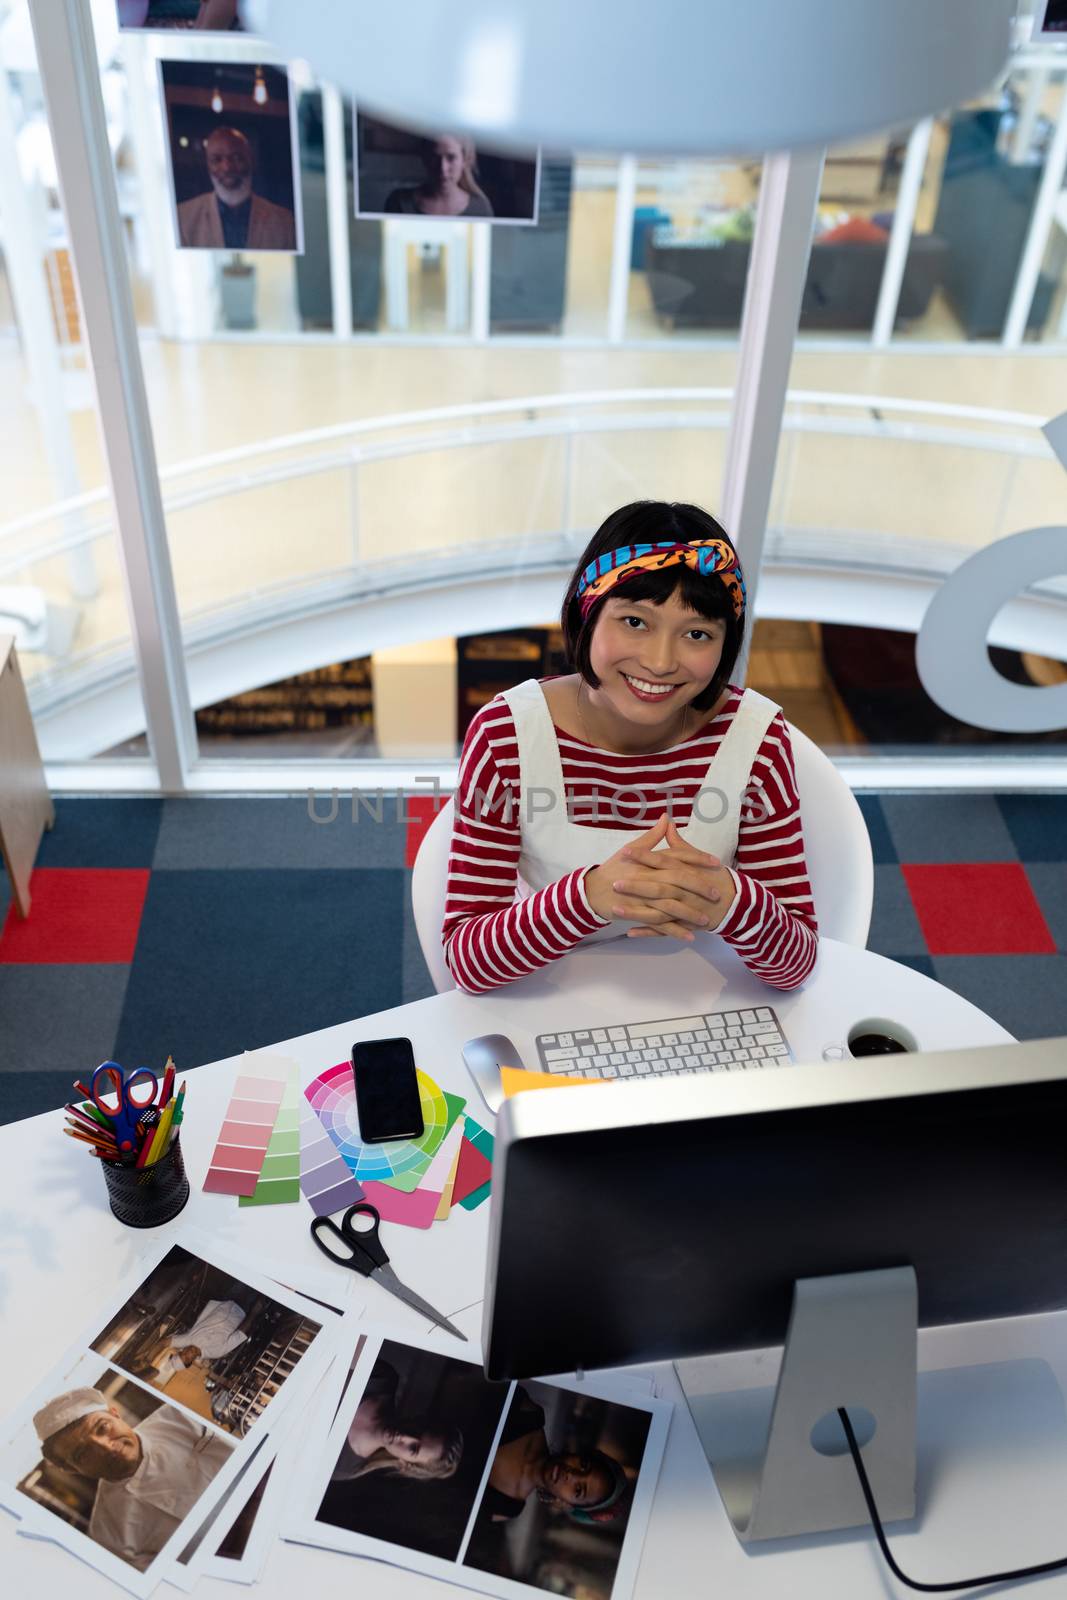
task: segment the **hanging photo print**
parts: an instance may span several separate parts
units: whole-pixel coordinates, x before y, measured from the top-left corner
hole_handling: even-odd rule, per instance
[[[303,253],[303,238],[295,131],[288,74],[278,67],[214,62],[160,61],[159,66],[168,137],[176,242],[183,249]]]
[[[238,0],[116,0],[120,30],[195,30],[217,32],[245,32],[240,16]]]
[[[355,112],[356,164],[356,215],[361,217],[414,216],[532,226],[537,222],[540,163],[540,151],[502,153],[455,130],[425,133]]]

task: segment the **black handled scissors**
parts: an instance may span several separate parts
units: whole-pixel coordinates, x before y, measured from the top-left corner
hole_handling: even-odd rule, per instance
[[[366,1201],[356,1203],[346,1211],[339,1226],[328,1217],[318,1216],[311,1221],[311,1233],[318,1247],[333,1261],[377,1282],[413,1309],[466,1343],[465,1335],[426,1301],[399,1280],[389,1263],[389,1257],[381,1243],[379,1235],[380,1216],[375,1207]],[[335,1242],[327,1244],[322,1236],[325,1232]],[[357,1226],[357,1219],[368,1219],[365,1225]]]

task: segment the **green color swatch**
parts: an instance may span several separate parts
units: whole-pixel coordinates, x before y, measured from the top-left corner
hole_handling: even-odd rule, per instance
[[[300,1106],[299,1069],[294,1065],[290,1070],[256,1188],[251,1195],[238,1197],[240,1206],[256,1206],[296,1202],[300,1196],[300,1143],[299,1128]]]

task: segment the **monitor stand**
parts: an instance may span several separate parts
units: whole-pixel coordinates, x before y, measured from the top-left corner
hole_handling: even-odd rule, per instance
[[[914,1269],[907,1267],[797,1280],[777,1388],[724,1392],[713,1387],[723,1367],[717,1357],[677,1361],[675,1369],[734,1531],[743,1543],[870,1524],[856,1472],[835,1410],[847,1406],[880,1515],[886,1523],[915,1515],[917,1354],[917,1287]]]

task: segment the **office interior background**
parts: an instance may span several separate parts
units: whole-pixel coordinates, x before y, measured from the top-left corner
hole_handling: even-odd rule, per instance
[[[124,578],[102,440],[117,419],[98,416],[54,147],[81,130],[48,124],[26,0],[7,0],[0,25],[2,166],[0,615],[13,631],[52,787],[293,788],[310,771],[368,785],[418,771],[449,781],[470,714],[509,681],[554,669],[556,596],[576,553],[609,508],[635,497],[687,498],[721,511],[725,443],[738,374],[739,332],[764,160],[654,159],[545,151],[537,227],[492,229],[413,218],[356,220],[352,200],[352,108],[298,62],[292,71],[305,241],[303,256],[176,250],[156,59],[277,61],[258,39],[117,32],[113,0],[92,3],[108,148],[93,153],[114,175],[178,613],[152,616],[152,595]],[[915,668],[915,635],[928,601],[965,557],[1020,530],[1061,518],[1067,479],[1040,426],[1067,406],[1063,358],[1067,343],[1067,48],[1027,39],[1022,25],[1007,72],[974,101],[824,154],[813,239],[781,243],[808,258],[764,539],[745,556],[758,593],[747,681],[772,697],[864,786],[896,781],[989,785],[991,766],[1053,782],[1067,729],[998,733],[955,719],[926,694]],[[996,669],[1020,685],[1067,680],[1066,583],[1054,576],[1030,587],[990,636]],[[145,702],[137,669],[137,635],[169,626],[185,708]],[[160,771],[161,721],[195,712],[197,743]]]

